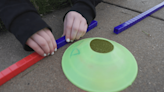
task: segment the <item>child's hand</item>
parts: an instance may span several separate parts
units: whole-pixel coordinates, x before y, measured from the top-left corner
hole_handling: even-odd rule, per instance
[[[57,51],[57,45],[54,37],[49,29],[45,28],[41,30],[34,34],[27,40],[26,44],[29,46],[36,52],[42,56],[47,56],[51,54],[52,56],[54,53],[54,51]]]
[[[88,27],[86,19],[80,14],[79,13],[74,11],[71,11],[68,13],[67,14],[64,21],[64,29],[63,36],[66,35],[66,41],[69,42],[71,41],[72,43],[75,39],[76,40],[80,39],[81,36],[82,38],[85,34],[87,30],[87,26]]]

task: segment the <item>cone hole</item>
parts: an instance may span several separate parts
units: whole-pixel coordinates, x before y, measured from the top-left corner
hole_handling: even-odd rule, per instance
[[[113,50],[114,47],[109,41],[101,39],[95,39],[91,41],[90,44],[91,49],[96,52],[103,53],[107,53]]]

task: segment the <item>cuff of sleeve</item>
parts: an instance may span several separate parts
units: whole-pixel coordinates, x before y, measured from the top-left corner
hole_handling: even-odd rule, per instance
[[[22,14],[15,19],[12,23],[10,28],[10,32],[14,34],[15,36],[20,42],[23,46],[25,50],[29,51],[33,50],[28,46],[26,44],[26,42],[28,39],[29,38],[35,33],[40,30],[44,28],[49,28],[51,31],[51,29],[41,18],[37,13],[33,12],[27,12],[23,14]]]
[[[86,19],[88,26],[91,22],[95,17],[96,16],[95,9],[94,7],[91,7],[86,4],[82,2],[78,2],[75,4],[74,5],[65,15],[63,19],[64,20],[67,13],[71,11],[75,11],[81,14],[81,15]]]

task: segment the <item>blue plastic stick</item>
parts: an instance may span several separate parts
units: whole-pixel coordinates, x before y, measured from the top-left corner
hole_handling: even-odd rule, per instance
[[[65,36],[62,37],[56,40],[57,44],[57,49],[58,49],[63,46],[67,44],[66,39],[65,41]],[[98,22],[97,24],[97,21],[93,20],[89,26],[88,27],[87,32],[91,30],[92,29],[97,26]]]
[[[125,22],[120,25],[118,25],[118,26],[114,28],[114,33],[118,34],[125,30],[129,28],[140,21],[149,16],[153,13],[164,7],[164,0],[163,2],[146,11],[135,17]]]

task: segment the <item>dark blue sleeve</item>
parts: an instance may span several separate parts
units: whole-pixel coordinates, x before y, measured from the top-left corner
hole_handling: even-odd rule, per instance
[[[33,50],[27,46],[26,43],[26,42],[28,39],[30,37],[35,33],[40,30],[47,27],[48,28],[50,29],[50,27],[43,21],[35,8],[31,3],[29,0],[0,0],[0,17],[3,22],[8,30],[15,35],[15,36],[20,42],[23,46],[25,50]]]

